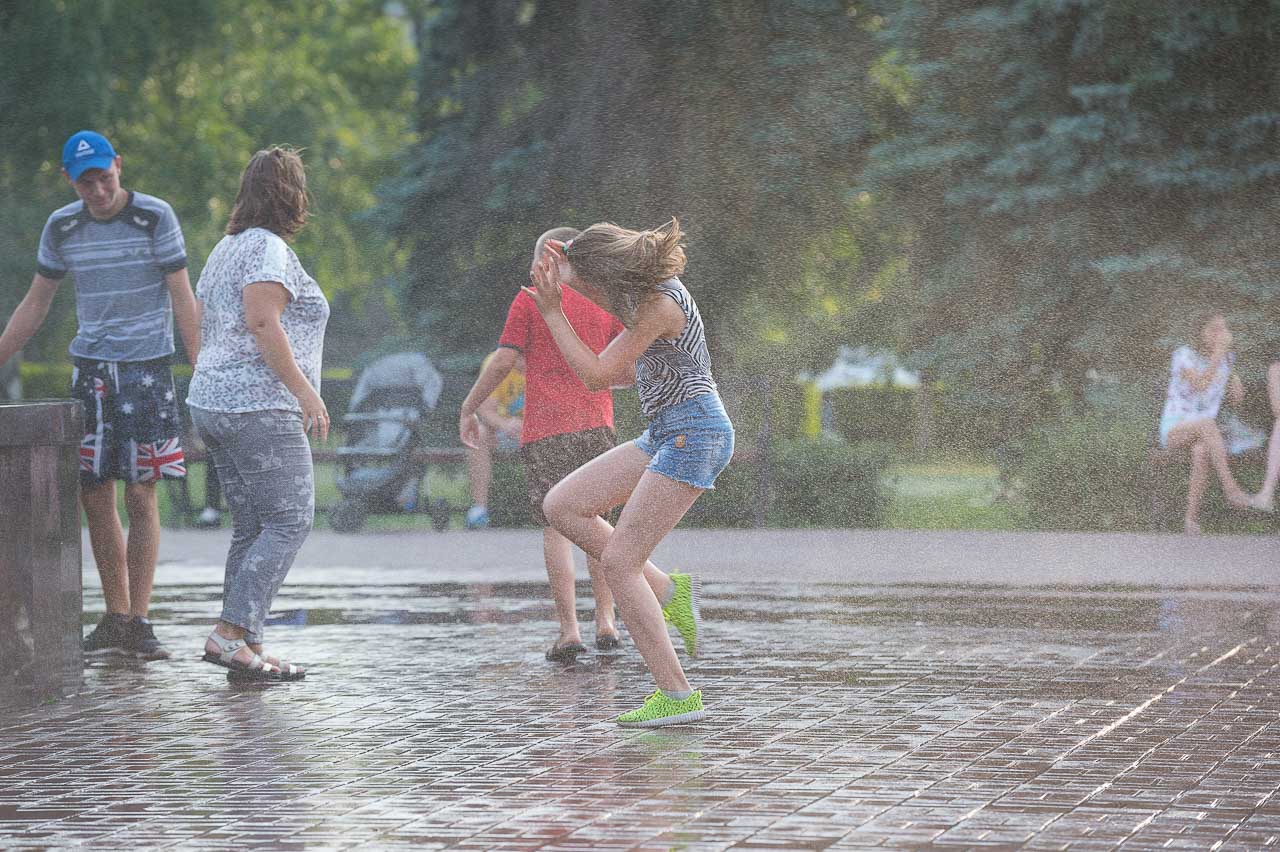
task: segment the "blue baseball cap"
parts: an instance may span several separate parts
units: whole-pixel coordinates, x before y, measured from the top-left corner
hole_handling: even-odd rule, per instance
[[[117,155],[109,141],[102,135],[93,131],[83,130],[72,135],[65,143],[62,154],[62,166],[73,181],[78,179],[85,170],[96,168],[109,169]]]

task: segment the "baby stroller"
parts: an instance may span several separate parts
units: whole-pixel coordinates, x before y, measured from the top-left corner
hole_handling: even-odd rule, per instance
[[[342,533],[360,530],[369,514],[411,511],[423,505],[431,512],[437,530],[448,525],[448,508],[444,501],[430,501],[422,491],[426,465],[413,459],[414,451],[420,447],[427,417],[436,407],[444,383],[440,374],[424,354],[408,352],[381,357],[360,374],[343,421],[346,443],[337,450],[339,471],[336,484],[343,498],[330,512],[331,528]]]

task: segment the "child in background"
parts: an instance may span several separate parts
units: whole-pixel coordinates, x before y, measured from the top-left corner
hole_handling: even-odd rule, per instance
[[[569,663],[585,651],[577,618],[574,568],[570,541],[550,526],[541,509],[546,493],[569,473],[614,446],[612,395],[607,387],[589,391],[562,356],[529,293],[521,292],[513,300],[496,351],[488,358],[462,406],[459,427],[462,442],[473,449],[479,446],[481,424],[477,412],[523,355],[525,363],[525,407],[520,440],[534,522],[543,528],[544,558],[560,625],[559,636],[546,653],[547,660]],[[589,348],[599,353],[622,331],[622,326],[585,296],[566,289],[562,314]],[[595,599],[595,645],[603,651],[619,646],[611,591],[600,573],[597,560],[588,555],[588,567]],[[570,228],[556,228],[542,235],[535,244],[534,265],[549,239],[570,240],[579,232]]]
[[[589,554],[598,558],[631,634],[658,686],[641,707],[616,718],[622,726],[653,727],[697,721],[705,717],[701,693],[690,688],[663,621],[676,625],[690,657],[698,655],[700,583],[688,575],[661,573],[649,560],[651,553],[731,460],[735,433],[721,402],[712,373],[703,324],[695,302],[678,278],[686,266],[679,225],[675,219],[657,230],[633,231],[607,223],[595,224],[570,242],[548,241],[548,249],[536,263],[529,293],[569,364],[589,389],[634,382],[649,426],[639,438],[615,448],[568,476],[548,494],[543,508],[554,527]],[[602,353],[582,340],[566,317],[566,295],[577,290],[621,320],[625,328]],[[626,502],[615,529],[599,515]]]
[[[521,355],[493,392],[475,409],[479,427],[476,447],[467,449],[468,469],[473,504],[466,515],[465,526],[469,529],[483,529],[489,524],[488,499],[492,477],[492,456],[497,451],[509,452],[519,449],[522,429],[525,389],[524,360]],[[481,372],[488,368],[494,357],[492,352],[482,364]]]

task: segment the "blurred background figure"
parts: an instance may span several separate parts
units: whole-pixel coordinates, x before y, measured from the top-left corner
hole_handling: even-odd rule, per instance
[[[1234,371],[1233,337],[1223,314],[1211,313],[1195,323],[1194,344],[1178,347],[1172,356],[1168,389],[1159,427],[1160,444],[1164,448],[1175,450],[1186,449],[1191,452],[1192,461],[1183,531],[1193,535],[1201,532],[1198,520],[1200,506],[1211,479],[1211,470],[1217,474],[1225,497],[1232,506],[1243,508],[1251,505],[1250,498],[1237,483],[1229,468],[1227,444],[1216,420],[1225,397],[1236,407],[1243,402],[1244,388]]]
[[[1280,357],[1269,364],[1267,375],[1267,389],[1271,412],[1274,419],[1268,445],[1266,471],[1262,486],[1254,501],[1255,508],[1269,512],[1274,511],[1274,498],[1277,482],[1280,478]]]
[[[498,386],[475,412],[480,423],[480,435],[478,447],[468,449],[468,468],[472,505],[466,515],[465,524],[468,529],[486,528],[489,522],[488,499],[492,476],[493,455],[496,451],[515,452],[519,450],[523,419],[525,395],[525,359],[521,354],[517,359],[515,365]],[[482,371],[495,356],[491,353],[482,364]]]

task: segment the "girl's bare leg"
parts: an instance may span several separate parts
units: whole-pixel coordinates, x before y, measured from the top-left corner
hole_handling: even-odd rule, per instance
[[[557,529],[586,552],[589,558],[598,558],[614,528],[599,516],[628,501],[650,461],[649,456],[629,442],[612,449],[577,469],[554,487],[544,502],[544,513]],[[667,601],[673,586],[670,577],[647,560],[644,565],[644,578],[660,601]],[[561,502],[567,502],[565,523],[574,527],[569,530],[554,519],[551,514]],[[594,542],[593,546],[584,545],[584,540]]]
[[[668,693],[688,691],[690,688],[669,636],[659,600],[645,580],[644,567],[653,550],[681,519],[701,494],[703,490],[646,470],[624,509],[622,515],[601,556],[601,562],[631,636],[660,689]]]
[[[1197,535],[1201,531],[1198,521],[1199,508],[1206,492],[1211,478],[1211,470],[1208,452],[1201,441],[1191,447],[1192,460],[1188,491],[1187,507],[1184,517],[1184,531],[1190,535]]]
[[[1218,476],[1226,499],[1230,504],[1239,508],[1248,508],[1251,504],[1250,498],[1237,483],[1230,471],[1226,448],[1220,431],[1214,421],[1207,419],[1184,422],[1170,430],[1167,440],[1167,446],[1171,449],[1190,449],[1198,443],[1203,443],[1211,464]]]
[[[545,564],[560,626],[557,646],[580,642],[581,638],[576,609],[575,572],[572,555],[572,546],[568,539],[551,527],[543,529],[543,543]]]
[[[629,443],[606,453],[579,469],[553,488],[544,503],[544,512],[555,526],[589,555],[598,557],[630,633],[660,689],[670,692],[688,691],[689,687],[670,640],[661,611],[660,596],[666,596],[671,581],[647,561],[654,547],[671,531],[702,491],[645,470],[650,458]],[[626,505],[616,531],[598,514],[625,500]]]
[[[1255,507],[1270,511],[1274,509],[1274,497],[1277,484],[1280,479],[1280,362],[1269,365],[1267,386],[1270,405],[1275,419],[1268,447],[1267,464],[1263,485],[1255,501]]]

